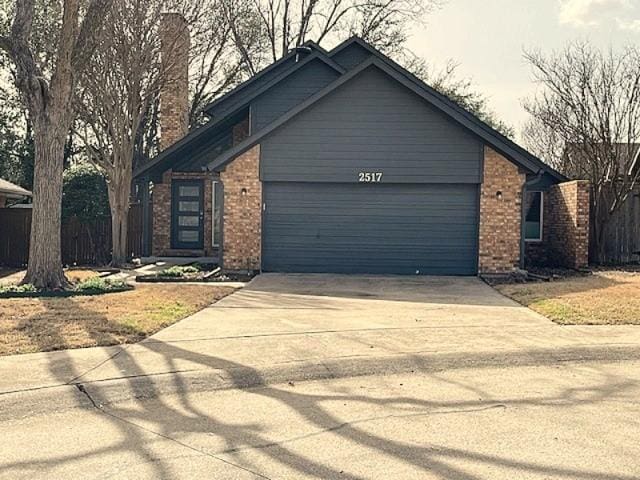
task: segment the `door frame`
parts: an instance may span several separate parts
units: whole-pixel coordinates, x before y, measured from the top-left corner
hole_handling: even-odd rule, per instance
[[[171,197],[171,249],[200,250],[204,250],[204,225],[205,221],[204,196],[204,180],[200,179],[177,179],[172,180]],[[179,227],[178,222],[178,203],[182,198],[191,199],[191,201],[198,201],[199,205],[199,223],[198,227]],[[180,242],[178,238],[179,230],[196,230],[199,234],[199,238],[197,242]],[[179,197],[179,188],[182,186],[199,186],[199,197],[194,197],[187,196]]]

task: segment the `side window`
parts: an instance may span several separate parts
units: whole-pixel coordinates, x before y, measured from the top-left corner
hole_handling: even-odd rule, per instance
[[[525,203],[525,241],[542,241],[543,225],[543,211],[544,199],[543,192],[538,191],[526,192]]]
[[[222,209],[223,195],[222,184],[217,181],[212,181],[212,202],[213,210],[212,247],[219,247],[220,243],[222,226]]]

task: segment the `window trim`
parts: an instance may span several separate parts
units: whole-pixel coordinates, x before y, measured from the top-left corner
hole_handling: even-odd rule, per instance
[[[212,182],[212,187],[211,191],[212,197],[211,222],[211,232],[212,236],[211,240],[212,248],[219,248],[220,244],[219,240],[216,235],[216,220],[215,216],[216,208],[216,196],[218,184],[218,181],[214,180]]]
[[[526,228],[525,226],[524,233],[524,241],[528,243],[539,243],[543,241],[544,221],[545,192],[540,190],[533,190],[525,193],[540,193],[540,219],[539,224],[540,222],[539,238],[526,238]],[[526,226],[526,211],[523,220]]]

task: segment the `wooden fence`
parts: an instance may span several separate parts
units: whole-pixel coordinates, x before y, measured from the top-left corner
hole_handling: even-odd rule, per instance
[[[61,232],[61,247],[63,263],[67,265],[103,265],[109,263],[111,256],[111,217],[99,218],[89,224],[83,223],[75,216],[63,222]],[[31,220],[31,209],[0,209],[0,265],[13,266],[17,267],[25,265],[28,261]],[[143,255],[142,212],[141,204],[133,204],[129,210],[128,253],[131,258]]]
[[[636,262],[640,261],[640,188],[637,188],[627,199],[627,200],[614,215],[605,233],[605,244],[604,249],[605,255],[601,262],[605,264],[623,264]]]

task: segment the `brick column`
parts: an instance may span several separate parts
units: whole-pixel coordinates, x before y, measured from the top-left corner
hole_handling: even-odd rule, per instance
[[[171,171],[169,170],[163,174],[163,183],[154,184],[153,189],[152,216],[153,233],[152,242],[152,255],[157,256],[162,256],[167,254],[171,247],[171,237],[170,233],[171,229]]]
[[[182,15],[175,13],[167,13],[162,16],[160,27],[160,32],[162,59],[162,64],[164,80],[160,93],[160,149],[164,150],[185,136],[188,130],[189,92],[188,64],[190,39],[186,21]]]
[[[258,144],[232,161],[220,175],[223,184],[224,194],[223,235],[223,267],[228,270],[260,270],[261,264],[262,191],[262,187],[259,176],[259,168],[260,146]]]
[[[483,181],[481,188],[480,209],[479,262],[479,274],[497,274],[508,273],[519,267],[521,250],[522,189],[527,176],[520,172],[517,166],[489,147],[485,147]]]
[[[547,194],[549,209],[544,209],[548,216],[543,220],[548,230],[549,243],[548,248],[548,258],[550,264],[578,269],[588,267],[589,223],[590,194],[588,181],[572,181],[551,186]]]

